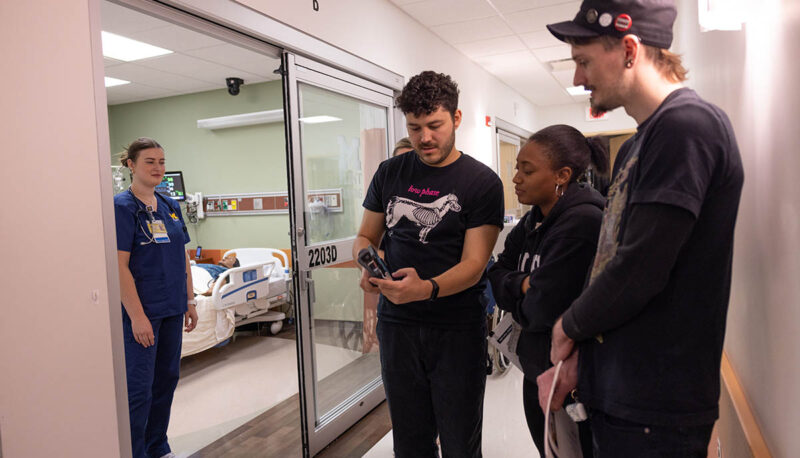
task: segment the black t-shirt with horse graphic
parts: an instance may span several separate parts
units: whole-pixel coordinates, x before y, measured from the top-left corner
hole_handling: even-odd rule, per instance
[[[374,176],[363,204],[366,209],[385,214],[385,233],[383,241],[386,260],[392,272],[407,267],[414,267],[422,279],[432,278],[450,269],[460,261],[466,230],[488,224],[503,228],[503,186],[497,174],[474,158],[463,154],[454,162],[444,167],[432,167],[422,162],[413,151],[382,162]],[[458,294],[439,298],[435,302],[425,301],[396,305],[382,298],[378,312],[380,319],[401,324],[422,324],[427,326],[456,328],[482,325],[485,321],[485,310],[479,299],[486,282],[485,276],[479,283]]]

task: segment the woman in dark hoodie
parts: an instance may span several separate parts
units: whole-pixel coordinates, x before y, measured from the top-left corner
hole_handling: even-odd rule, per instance
[[[600,174],[608,172],[607,152],[599,141],[585,138],[576,128],[565,125],[555,125],[543,129],[531,136],[517,156],[517,171],[513,180],[519,202],[534,206],[507,236],[503,252],[489,271],[489,277],[498,306],[511,314],[522,329],[518,342],[517,352],[524,373],[523,400],[528,427],[541,456],[544,456],[544,414],[539,405],[536,377],[550,367],[550,351],[551,329],[557,319],[581,293],[595,253],[605,201],[602,195],[588,184],[578,182],[590,165]],[[581,441],[591,457],[591,436],[587,426],[581,426]]]

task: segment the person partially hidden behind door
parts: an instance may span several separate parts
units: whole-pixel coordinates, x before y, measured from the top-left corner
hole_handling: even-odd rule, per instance
[[[414,152],[396,156],[381,163],[371,182],[363,205],[365,209],[360,229],[354,245],[354,257],[366,246],[378,246],[383,235],[386,261],[394,279],[370,278],[362,272],[361,287],[365,292],[380,292],[377,329],[383,380],[392,421],[395,456],[421,458],[439,456],[435,440],[439,434],[443,456],[481,457],[483,399],[486,380],[486,312],[480,298],[486,284],[484,273],[489,257],[503,223],[503,186],[497,174],[481,163],[455,148],[455,132],[461,121],[457,85],[449,76],[431,71],[425,71],[411,78],[397,100],[397,106],[403,111]]]

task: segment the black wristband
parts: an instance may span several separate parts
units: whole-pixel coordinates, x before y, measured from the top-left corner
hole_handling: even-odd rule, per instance
[[[438,283],[434,280],[432,279],[428,279],[429,283],[430,281],[432,285],[433,286],[430,298],[427,300],[432,301],[433,301],[437,299],[439,292],[439,287]]]

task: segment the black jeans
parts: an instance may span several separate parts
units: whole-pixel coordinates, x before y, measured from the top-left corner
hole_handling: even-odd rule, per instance
[[[593,436],[595,458],[604,458],[608,457],[621,458],[631,457],[642,458],[692,457],[701,458],[707,457],[707,449],[713,427],[713,424],[698,426],[668,426],[648,425],[636,423],[610,416],[598,410],[593,410],[591,414],[591,425]]]
[[[472,329],[454,330],[388,323],[379,319],[377,327],[383,380],[392,422],[395,458],[424,458],[438,456],[435,438],[439,435],[443,457],[481,457],[483,403],[486,380],[486,325],[477,325]]]

